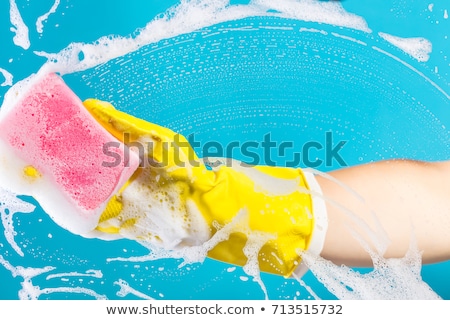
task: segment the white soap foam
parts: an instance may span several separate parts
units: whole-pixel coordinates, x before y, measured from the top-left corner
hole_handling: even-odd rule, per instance
[[[42,34],[43,32],[44,25],[43,24],[48,18],[51,14],[55,13],[60,3],[60,0],[55,0],[54,4],[52,6],[49,10],[49,11],[39,17],[38,18],[36,22],[36,29],[38,33]]]
[[[123,171],[120,176],[110,176],[117,180],[113,192],[103,198],[104,202],[90,208],[83,208],[75,205],[77,200],[74,196],[79,189],[68,195],[68,190],[72,191],[75,186],[67,184],[64,190],[60,188],[68,176],[61,177],[50,174],[44,174],[34,179],[24,175],[24,169],[31,165],[40,165],[36,161],[28,160],[17,156],[17,150],[4,140],[10,139],[4,135],[0,142],[0,184],[14,192],[32,196],[39,200],[41,207],[50,215],[53,220],[72,232],[78,234],[84,234],[92,230],[97,226],[98,218],[105,208],[109,197],[120,189],[133,172],[129,171],[138,166],[138,156],[131,152],[130,167],[122,167]],[[72,99],[71,102],[78,103],[82,112],[75,115],[76,119],[85,126],[86,130],[98,137],[108,141],[111,137],[102,127],[98,128],[96,122],[89,118],[89,113],[84,109],[79,100],[71,91],[64,92],[65,85],[55,74],[50,79],[48,74],[42,72],[14,86],[5,99],[6,107],[0,109],[0,120],[4,120],[16,104],[23,109],[25,101],[30,101],[29,94],[39,95],[42,88],[51,89],[58,85],[59,90],[63,90],[63,96],[56,99]],[[57,166],[51,156],[44,157],[43,152],[39,153],[39,145],[34,148],[29,148],[31,152],[27,155],[30,160],[34,158],[33,152],[37,152],[43,159],[44,166],[51,164],[54,173],[62,168]],[[70,166],[79,172],[87,174],[86,167],[88,171],[91,165],[85,162],[83,167],[77,162],[70,163],[69,157],[65,157],[65,165]],[[37,123],[44,123],[48,120],[45,115],[35,116]],[[59,128],[53,128],[45,134],[53,140],[52,134],[58,133]],[[45,78],[37,87],[28,93],[28,89],[40,79]],[[39,110],[39,104],[25,104],[28,109]],[[90,186],[95,188],[97,181],[84,186],[85,189]],[[19,100],[24,98],[21,93],[26,92],[24,101]],[[91,172],[99,177],[99,171]],[[124,154],[123,144],[120,153]],[[46,125],[41,125],[40,129],[44,129]]]
[[[119,280],[114,282],[114,284],[120,286],[120,290],[117,292],[117,296],[122,298],[127,296],[130,294],[142,299],[147,300],[154,300],[156,299],[143,293],[131,287],[125,280],[119,279]]]
[[[391,35],[383,32],[379,32],[379,36],[381,37],[393,45],[397,47],[405,52],[420,62],[424,62],[428,61],[430,57],[430,53],[432,52],[432,43],[428,40],[424,38],[420,37],[410,38],[404,38]]]
[[[38,80],[38,74],[33,74],[28,77],[22,80],[16,82],[6,93],[2,104],[0,110],[0,119],[6,116],[9,111],[13,109],[17,102],[19,102],[22,97],[22,93],[27,92],[30,87]],[[43,68],[44,71],[47,68]]]
[[[103,37],[94,44],[88,44],[74,43],[58,54],[51,54],[43,52],[36,52],[36,54],[47,57],[50,61],[46,65],[49,70],[58,71],[65,74],[87,69],[108,61],[114,58],[138,49],[143,46],[167,38],[195,31],[203,27],[226,21],[240,19],[253,16],[270,16],[320,22],[370,32],[364,20],[360,17],[350,14],[344,10],[340,4],[335,2],[317,2],[310,0],[289,1],[285,0],[274,3],[266,1],[253,1],[247,6],[230,6],[228,1],[185,1],[151,22],[134,37]],[[218,232],[209,240],[202,245],[178,248],[177,243],[180,238],[178,235],[167,241],[177,249],[172,251],[162,250],[158,251],[152,244],[142,243],[153,250],[151,254],[145,257],[125,258],[110,259],[109,261],[145,261],[169,257],[178,258],[182,257],[188,262],[201,262],[206,256],[207,252],[220,242],[226,240],[236,225],[241,225],[240,221],[246,214],[241,212],[232,223],[225,226],[217,226]],[[244,269],[255,278],[255,266],[250,264]],[[248,255],[254,255],[255,251],[248,246]],[[182,227],[176,230],[184,236],[185,231]],[[79,55],[82,51],[85,58],[80,62]],[[153,224],[145,222],[143,225],[144,229]],[[163,231],[174,230],[169,228]]]
[[[97,300],[107,300],[107,297],[105,295],[97,293],[97,292],[91,289],[86,288],[82,287],[58,287],[56,288],[48,288],[40,289],[38,292],[38,296],[34,297],[34,296],[30,297],[24,296],[26,297],[19,297],[23,300],[26,298],[36,299],[40,296],[46,294],[44,295],[48,295],[56,293],[70,293],[81,294],[93,297]]]
[[[182,267],[187,264],[203,262],[207,256],[208,252],[214,248],[218,244],[229,239],[230,234],[238,230],[241,232],[246,233],[249,228],[245,228],[246,222],[248,219],[248,214],[246,210],[241,210],[232,220],[232,221],[224,226],[222,226],[213,221],[213,225],[217,230],[213,236],[202,243],[197,245],[185,246],[180,246],[176,247],[171,250],[165,250],[160,242],[154,242],[149,239],[141,239],[139,242],[150,250],[149,254],[144,256],[124,258],[120,257],[116,258],[110,258],[106,261],[121,261],[142,262],[168,258],[178,259],[182,259],[185,261],[179,266]]]
[[[17,234],[14,228],[14,215],[18,213],[30,213],[35,210],[35,206],[31,204],[25,202],[20,199],[13,193],[7,190],[0,187],[0,213],[2,224],[4,228],[4,234],[7,241],[15,251],[15,252],[21,256],[25,256],[22,250],[17,244],[14,238]]]
[[[251,1],[249,5],[230,5],[228,0],[186,0],[173,7],[147,24],[144,28],[137,30],[135,37],[116,37],[106,36],[97,40],[95,44],[73,43],[59,53],[34,52],[35,54],[48,58],[51,70],[66,74],[84,70],[94,67],[115,58],[136,50],[143,46],[168,38],[197,31],[202,28],[223,22],[242,19],[255,16],[270,16],[307,21],[320,22],[367,32],[371,32],[363,18],[345,11],[339,2],[321,2],[310,0],[283,0],[275,1],[257,0]],[[79,56],[81,51],[84,58],[80,61]]]
[[[143,170],[122,193],[123,210],[120,216],[106,221],[99,226],[120,226],[123,221],[135,221],[131,225],[120,229],[120,235],[126,238],[138,240],[142,239],[158,247],[168,250],[173,250],[188,246],[196,246],[202,244],[210,238],[209,228],[196,206],[189,203],[184,203],[180,197],[183,191],[181,186],[171,182],[171,178],[167,176],[167,172],[155,170]]]
[[[409,300],[407,299],[420,300],[430,299],[437,300],[441,298],[422,280],[420,273],[421,269],[421,254],[413,244],[404,258],[396,259],[386,259],[379,255],[373,253],[374,269],[370,273],[363,274],[345,266],[338,266],[318,256],[313,256],[308,253],[302,254],[304,261],[320,282],[324,284],[326,288],[338,298],[347,300],[352,299],[360,300],[369,299]]]
[[[243,268],[243,271],[248,275],[252,277],[254,281],[258,283],[264,294],[266,299],[269,299],[269,296],[266,287],[261,278],[260,273],[259,263],[258,256],[259,258],[259,253],[263,246],[270,240],[275,238],[275,236],[265,233],[255,232],[251,232],[250,229],[247,233],[247,241],[245,247],[243,248],[243,252],[247,258],[247,262]]]
[[[320,33],[324,35],[329,35],[327,34],[329,33],[324,30],[322,30],[314,28],[308,28],[302,27],[298,30],[301,32],[307,32],[316,33]]]
[[[106,296],[97,293],[90,289],[79,287],[68,287],[46,288],[41,288],[33,283],[33,279],[41,275],[55,270],[55,267],[49,266],[41,268],[30,268],[19,266],[14,266],[10,263],[0,254],[0,263],[6,270],[10,271],[13,277],[18,277],[23,278],[21,285],[22,287],[18,293],[18,297],[22,300],[37,300],[42,295],[47,295],[55,293],[75,293],[88,295],[100,300],[106,299]]]
[[[15,0],[10,0],[10,19],[12,26],[11,31],[15,33],[13,40],[14,44],[21,47],[26,50],[30,47],[29,32],[28,28],[24,22],[21,15]]]
[[[13,75],[9,72],[6,70],[2,68],[0,68],[0,72],[3,76],[5,79],[0,85],[1,86],[12,86],[13,84]]]
[[[368,46],[366,45],[368,44],[360,40],[356,39],[355,38],[343,35],[340,34],[335,32],[332,32],[331,34],[336,37],[350,41],[364,46]]]
[[[52,274],[47,276],[46,279],[47,280],[55,278],[70,277],[90,277],[99,278],[99,279],[103,277],[103,274],[101,270],[87,270],[85,273],[75,272],[62,273]]]
[[[384,54],[397,61],[416,73],[428,82],[439,91],[448,99],[450,99],[450,95],[439,86],[422,72],[413,67],[413,66],[402,60],[396,56],[388,52],[377,47],[373,46],[372,48],[377,51]]]

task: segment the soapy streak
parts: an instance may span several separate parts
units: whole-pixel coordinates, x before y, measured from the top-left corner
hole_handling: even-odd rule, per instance
[[[11,31],[15,33],[13,40],[14,44],[21,47],[26,50],[30,47],[30,44],[28,32],[29,32],[28,28],[24,22],[21,15],[16,3],[15,0],[10,0],[10,19],[12,26]]]
[[[379,48],[375,46],[372,46],[373,49],[388,56],[389,57],[399,62],[408,68],[416,73],[423,78],[439,91],[448,99],[450,100],[450,95],[440,87],[423,73],[418,70],[412,66],[394,55]]]
[[[4,234],[7,241],[17,254],[23,257],[24,253],[14,240],[14,236],[18,234],[16,232],[14,229],[14,221],[13,216],[17,213],[30,213],[35,210],[35,206],[25,202],[16,197],[16,195],[6,190],[0,189],[0,213],[2,224],[4,228]]]
[[[331,34],[336,37],[351,41],[352,42],[365,46],[367,46],[367,43],[364,42],[351,37],[339,34],[338,33],[332,32]]]
[[[4,82],[0,84],[0,86],[12,86],[13,82],[13,75],[6,70],[2,68],[0,68],[0,72],[3,76],[5,78]]]
[[[129,294],[131,294],[139,298],[146,300],[155,300],[155,299],[133,288],[125,281],[121,279],[117,280],[119,281],[114,282],[115,285],[119,285],[121,289],[117,292],[117,296],[121,297],[125,297]]]
[[[43,27],[43,22],[45,22],[51,14],[55,13],[60,3],[60,0],[55,0],[54,4],[52,6],[48,12],[38,18],[36,22],[36,28],[38,33],[42,34],[44,26]]]
[[[51,54],[41,53],[51,59],[58,59],[58,63],[53,63],[53,68],[62,68],[61,73],[71,73],[79,70],[83,70],[109,60],[124,53],[130,52],[144,44],[158,41],[158,39],[178,35],[180,31],[174,30],[177,28],[169,28],[165,29],[162,27],[161,30],[165,30],[162,35],[151,35],[151,31],[147,33],[147,37],[137,38],[136,42],[123,38],[118,38],[108,42],[106,38],[100,39],[100,46],[75,44],[59,54]],[[216,18],[211,20],[205,19],[196,24],[192,22],[189,25],[190,28],[183,28],[183,32],[189,33],[189,30],[197,29],[203,25],[207,25],[217,23],[223,21],[232,20],[232,15],[220,19]],[[162,26],[169,26],[175,19],[169,19],[167,16],[161,19],[158,19],[150,23],[144,30],[153,30],[152,27]],[[83,62],[78,62],[78,53],[85,50],[86,48],[88,52],[96,52],[91,60],[87,59]],[[183,18],[182,10],[177,11],[181,6],[174,10],[172,17],[174,16]],[[223,8],[218,11],[214,7],[216,17],[223,13],[234,13],[231,11],[227,11]],[[217,232],[216,235],[223,229],[226,237],[226,226]],[[255,3],[262,3],[265,1],[255,1]],[[272,14],[275,16],[284,16],[280,14]],[[188,0],[184,5],[189,6]],[[235,17],[239,16],[234,11]],[[256,13],[252,7],[252,13]],[[96,48],[100,52],[98,55]],[[110,49],[119,49],[117,51]],[[441,92],[445,93],[441,88]]]
[[[432,50],[432,46],[431,42],[424,38],[403,38],[391,35],[383,32],[378,32],[379,36],[400,49],[414,58],[420,62],[425,62],[429,60],[429,55]]]
[[[222,242],[227,240],[232,233],[239,232],[247,234],[248,240],[242,252],[248,257],[248,263],[244,266],[243,271],[250,276],[259,284],[267,300],[268,296],[267,290],[261,279],[259,271],[258,253],[265,243],[275,237],[275,235],[257,232],[253,232],[245,225],[248,218],[248,212],[244,209],[235,216],[231,222],[224,226],[213,223],[217,231],[210,239],[201,245],[197,246],[185,247],[169,251],[158,248],[147,242],[139,241],[142,245],[150,250],[149,254],[144,256],[124,258],[120,257],[107,259],[108,262],[115,261],[144,262],[167,258],[180,259],[184,261],[177,267],[181,268],[189,264],[203,262],[207,256],[208,252]]]
[[[367,32],[371,32],[363,18],[345,11],[338,2],[320,2],[305,0],[294,1],[284,0],[274,1],[254,0],[248,5],[229,5],[229,1],[212,2],[207,0],[185,1],[167,11],[164,15],[149,22],[146,27],[142,28],[134,38],[128,37],[103,37],[97,40],[96,44],[73,43],[59,53],[49,53],[41,51],[34,51],[36,55],[46,57],[48,61],[46,67],[63,75],[92,68],[113,59],[137,50],[143,46],[180,35],[195,32],[209,26],[229,21],[243,19],[256,16],[275,17],[318,22],[340,26]],[[85,55],[81,62],[78,57],[81,52]]]
[[[41,289],[40,287],[33,284],[32,279],[38,276],[56,269],[53,267],[49,266],[42,268],[27,268],[19,266],[15,267],[12,265],[0,255],[0,263],[6,270],[10,271],[13,277],[19,277],[23,278],[24,282],[21,282],[22,288],[18,293],[21,300],[37,300],[40,296],[44,294],[61,293],[72,293],[85,294],[93,297],[100,300],[106,299],[105,295],[101,295],[90,289],[79,287],[69,287],[47,288]]]
[[[55,278],[70,277],[87,277],[102,278],[103,276],[102,272],[99,270],[87,270],[86,273],[73,272],[67,273],[61,273],[48,275],[46,279],[47,280]]]

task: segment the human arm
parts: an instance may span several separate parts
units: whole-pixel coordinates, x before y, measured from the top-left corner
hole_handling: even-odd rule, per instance
[[[331,171],[329,177],[319,176],[317,178],[327,202],[327,210],[329,226],[321,256],[338,264],[345,264],[349,266],[372,266],[372,259],[349,230],[358,230],[365,242],[375,243],[369,239],[369,233],[360,226],[365,223],[382,241],[374,241],[382,245],[383,230],[388,241],[384,258],[399,258],[405,255],[412,241],[416,241],[418,248],[423,253],[423,263],[431,263],[450,259],[450,162],[426,162],[407,160],[387,160]]]

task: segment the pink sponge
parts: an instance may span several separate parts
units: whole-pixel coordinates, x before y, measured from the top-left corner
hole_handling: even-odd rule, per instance
[[[70,90],[59,76],[53,73],[49,73],[37,77],[10,107],[0,109],[0,182],[16,193],[33,195],[48,214],[58,223],[72,232],[80,234],[89,233],[97,224],[98,220],[108,201],[125,183],[139,166],[139,156],[128,149],[95,121],[84,107],[80,99]],[[116,152],[114,160],[104,152],[104,145],[108,145],[108,155],[112,151]],[[111,163],[120,158],[122,160],[111,167]],[[112,146],[117,146],[114,151]]]

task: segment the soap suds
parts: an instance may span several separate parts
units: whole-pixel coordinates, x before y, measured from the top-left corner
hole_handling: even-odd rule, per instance
[[[421,37],[411,38],[403,38],[391,35],[383,32],[379,32],[379,36],[381,37],[393,45],[397,47],[414,58],[420,62],[425,62],[429,60],[430,56],[429,56],[432,51],[432,45],[430,41],[426,39]]]
[[[36,55],[46,57],[51,70],[60,72],[62,74],[67,74],[88,69],[96,66],[118,57],[137,50],[143,46],[165,39],[197,31],[205,27],[228,21],[244,19],[255,16],[276,17],[318,22],[367,32],[371,32],[363,18],[345,11],[339,2],[321,2],[310,0],[281,0],[277,1],[255,0],[248,5],[230,5],[228,0],[198,0],[196,1],[184,1],[150,22],[143,28],[138,31],[134,38],[128,37],[103,37],[97,40],[95,44],[73,43],[59,53],[49,53],[41,51],[34,51]],[[81,53],[84,59],[79,59]]]
[[[68,287],[46,288],[41,289],[41,288],[33,283],[33,279],[41,275],[55,270],[55,267],[49,266],[41,268],[33,268],[18,266],[14,266],[6,260],[0,254],[0,263],[6,270],[10,271],[13,277],[19,277],[24,279],[21,283],[22,288],[18,291],[18,298],[22,300],[38,300],[41,295],[47,295],[55,293],[72,293],[83,294],[94,297],[95,299],[102,300],[106,299],[106,295],[99,294],[93,290],[80,287]]]
[[[402,60],[396,56],[388,52],[377,47],[373,46],[372,48],[377,51],[384,54],[397,61],[416,73],[428,82],[439,91],[448,99],[450,99],[450,95],[439,86],[422,72],[418,70],[409,64]]]
[[[9,72],[6,70],[2,68],[0,68],[0,72],[3,76],[5,79],[0,85],[1,86],[12,86],[13,84],[13,75]]]
[[[39,17],[38,18],[36,22],[36,29],[38,33],[42,34],[44,26],[43,27],[43,22],[45,22],[51,14],[55,13],[60,3],[60,0],[55,0],[54,4],[52,6],[48,12],[44,14]]]
[[[23,257],[24,255],[22,250],[15,241],[15,237],[17,233],[14,228],[14,220],[13,218],[16,213],[30,213],[35,210],[35,206],[19,199],[16,195],[12,193],[7,190],[0,188],[0,214],[2,223],[4,230],[4,235],[7,241],[17,254]]]
[[[155,300],[154,298],[143,293],[131,287],[125,280],[119,279],[118,281],[114,282],[114,284],[120,286],[120,290],[116,293],[118,297],[122,297],[122,298],[127,296],[130,294],[142,299],[147,300]]]
[[[14,44],[21,47],[26,50],[30,47],[29,32],[28,28],[24,22],[21,15],[16,3],[15,0],[10,0],[10,21],[13,26],[10,30],[16,35],[13,38]]]

